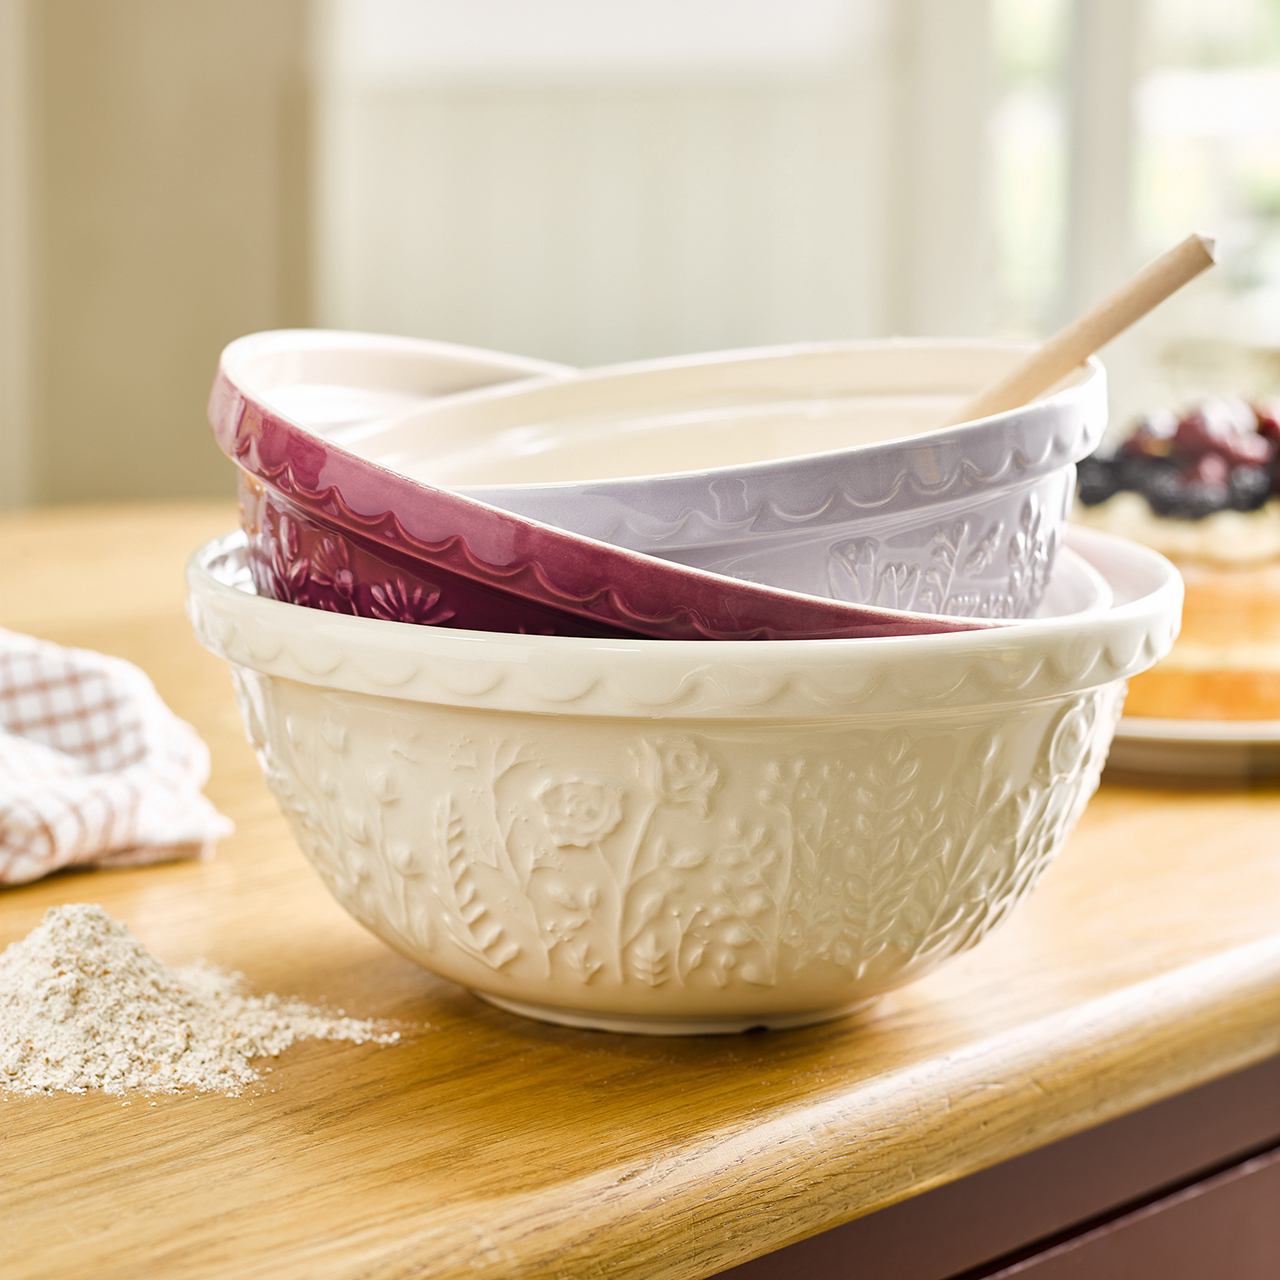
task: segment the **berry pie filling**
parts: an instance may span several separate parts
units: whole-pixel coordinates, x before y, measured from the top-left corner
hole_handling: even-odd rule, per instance
[[[1180,418],[1165,410],[1143,417],[1118,448],[1083,459],[1078,468],[1078,499],[1073,520],[1141,541],[1179,561],[1189,560],[1242,565],[1280,557],[1280,402],[1280,398],[1252,405],[1240,400],[1217,399],[1205,401]]]
[[[1131,681],[1124,712],[1131,716],[1191,719],[1280,720],[1280,398],[1252,405],[1240,400],[1216,399],[1203,402],[1181,417],[1164,411],[1143,418],[1119,447],[1080,462],[1074,521],[1132,538],[1165,554],[1178,563],[1186,589],[1181,635],[1168,657]]]

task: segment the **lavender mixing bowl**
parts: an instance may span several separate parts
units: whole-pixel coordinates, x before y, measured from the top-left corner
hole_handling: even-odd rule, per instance
[[[573,635],[706,639],[848,638],[957,631],[990,623],[850,603],[744,581],[607,544],[409,477],[353,451],[382,433],[378,418],[423,407],[376,397],[384,393],[423,400],[432,392],[527,375],[532,362],[442,344],[305,331],[250,336],[230,345],[223,354],[208,408],[218,443],[241,469],[242,524],[249,536],[249,559],[258,591],[273,598],[341,613],[467,629]],[[396,384],[388,386],[386,368],[395,370]],[[326,410],[329,396],[345,408]]]
[[[900,609],[981,617],[1024,617],[1034,611],[1052,569],[1074,490],[1074,463],[1094,450],[1106,425],[1105,372],[1094,360],[1066,385],[1025,407],[973,422],[937,428],[968,396],[1006,371],[1027,349],[1020,344],[896,339],[809,345],[650,362],[494,388],[439,400],[364,434],[352,447],[373,463],[547,524],[686,565],[817,596]]]

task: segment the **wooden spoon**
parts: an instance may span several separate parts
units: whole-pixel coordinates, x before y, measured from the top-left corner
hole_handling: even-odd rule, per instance
[[[1142,268],[1121,287],[1050,339],[1003,377],[978,393],[950,420],[950,424],[966,422],[1019,407],[1045,391],[1197,275],[1215,263],[1215,241],[1195,233]]]

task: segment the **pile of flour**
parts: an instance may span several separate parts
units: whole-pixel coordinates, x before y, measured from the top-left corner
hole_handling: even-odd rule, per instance
[[[400,1037],[369,1022],[329,1016],[296,1000],[245,994],[242,975],[227,974],[201,961],[175,970],[161,963],[98,905],[74,904],[51,908],[30,935],[0,953],[0,1091],[29,1094],[99,1090],[114,1094],[136,1089],[149,1092],[210,1091],[234,1094],[259,1077],[249,1060],[276,1055],[299,1039],[309,1038],[390,1044]]]

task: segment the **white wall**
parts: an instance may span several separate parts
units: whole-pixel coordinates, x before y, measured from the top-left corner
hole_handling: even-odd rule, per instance
[[[330,0],[320,81],[316,292],[320,324],[440,337],[586,364],[708,348],[889,332],[983,332],[990,323],[985,131],[990,75],[985,0],[543,0]]]

